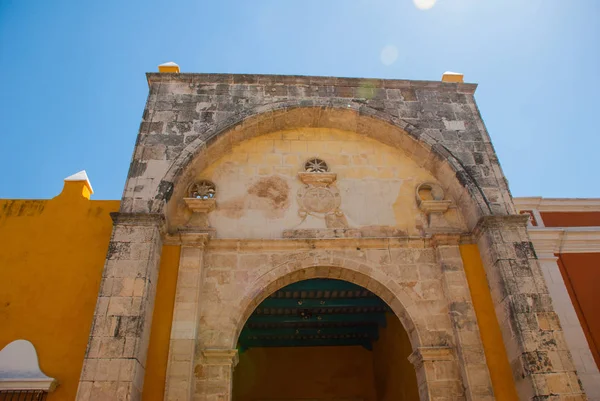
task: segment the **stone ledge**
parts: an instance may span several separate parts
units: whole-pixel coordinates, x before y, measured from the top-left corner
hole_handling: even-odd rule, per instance
[[[361,231],[357,229],[350,229],[341,228],[337,229],[287,229],[283,231],[283,238],[288,239],[322,239],[345,238],[358,238],[362,237]]]
[[[441,234],[433,234],[431,239],[431,243],[433,247],[444,246],[457,246],[461,244],[463,240],[463,236],[460,234],[439,233]]]
[[[421,249],[430,247],[430,239],[422,237],[384,238],[353,238],[328,238],[318,239],[314,238],[298,239],[212,239],[206,246],[211,250],[244,251],[264,250],[283,251],[287,250],[304,251],[323,249],[373,249],[406,248]]]
[[[216,234],[216,230],[212,229],[204,230],[188,230],[180,229],[177,233],[164,236],[163,241],[163,245],[174,245],[189,246],[204,247],[209,241],[212,237],[213,239]]]
[[[315,85],[349,87],[366,87],[371,88],[394,89],[425,89],[443,92],[456,92],[470,94],[474,94],[478,84],[468,83],[451,83],[439,81],[405,80],[398,80],[367,78],[343,78],[316,76],[277,75],[255,74],[217,74],[195,73],[166,73],[150,72],[145,74],[149,85],[158,82],[178,82],[188,84],[202,84],[215,83],[226,84],[285,85]]]

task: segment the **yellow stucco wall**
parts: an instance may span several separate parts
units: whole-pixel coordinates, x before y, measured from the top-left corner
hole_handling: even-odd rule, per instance
[[[163,246],[162,250],[160,268],[151,329],[151,334],[147,359],[143,393],[142,397],[143,401],[162,401],[164,395],[169,346],[177,280],[180,252],[180,246]]]
[[[74,400],[87,343],[104,263],[113,224],[108,213],[118,211],[119,201],[89,201],[89,190],[84,181],[66,182],[61,194],[50,200],[0,200],[0,348],[17,339],[26,339],[33,343],[38,353],[41,368],[44,373],[59,380],[59,387],[48,396],[48,401]]]
[[[0,348],[17,339],[25,339],[33,343],[37,351],[42,371],[60,382],[58,388],[49,394],[48,401],[74,401],[82,366],[112,227],[110,213],[118,211],[120,201],[91,201],[89,189],[84,181],[66,182],[61,194],[50,200],[0,200],[0,305]],[[144,400],[162,400],[179,259],[180,246],[163,246],[145,380]]]
[[[419,399],[417,380],[414,367],[407,359],[412,352],[412,347],[407,334],[398,318],[389,312],[386,317],[387,324],[386,328],[380,328],[379,333],[379,338],[373,345],[373,359],[376,389],[378,401],[411,401]]]
[[[511,369],[505,349],[499,324],[497,320],[485,271],[482,263],[477,245],[473,244],[460,245],[460,250],[478,323],[494,391],[497,401],[517,401],[518,399]]]

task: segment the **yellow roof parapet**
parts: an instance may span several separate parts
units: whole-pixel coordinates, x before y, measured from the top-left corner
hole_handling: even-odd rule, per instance
[[[463,83],[464,81],[464,75],[461,73],[447,71],[443,74],[442,78],[442,82],[459,83]]]
[[[180,73],[180,70],[179,65],[173,62],[165,62],[167,63],[160,64],[158,67],[159,72],[162,73]]]

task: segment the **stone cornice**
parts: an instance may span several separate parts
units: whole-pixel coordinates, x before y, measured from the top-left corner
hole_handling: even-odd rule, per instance
[[[203,363],[210,365],[225,365],[234,367],[238,364],[239,358],[237,349],[205,349],[201,351],[202,355]]]
[[[350,87],[364,87],[366,83],[371,88],[398,89],[425,89],[445,92],[449,91],[470,94],[474,94],[478,84],[468,83],[452,83],[437,81],[398,80],[363,78],[345,78],[314,76],[272,75],[250,74],[217,74],[195,73],[146,73],[148,84],[162,82],[192,84],[208,84],[212,83],[235,84],[276,85],[276,84],[299,85],[339,86]]]
[[[206,245],[207,249],[214,250],[241,251],[270,250],[278,251],[297,250],[334,249],[376,249],[399,248],[427,248],[433,246],[433,238],[429,237],[404,237],[400,238],[396,237],[382,238],[350,238],[297,239],[224,239],[212,238]],[[453,239],[453,243],[473,243],[470,236],[449,234]]]
[[[189,231],[180,231],[174,234],[165,235],[163,239],[163,245],[179,245],[184,246],[203,247],[207,244],[211,237],[211,233],[203,231],[199,232]]]
[[[491,228],[514,227],[527,227],[529,219],[529,215],[522,215],[501,215],[483,216],[481,217],[473,230],[473,236],[478,239],[487,229]]]
[[[593,253],[600,252],[600,227],[580,227],[558,228],[543,228],[529,227],[528,232],[538,256],[542,254],[577,253]]]
[[[600,212],[600,198],[553,198],[531,197],[522,197],[513,199],[515,205],[518,210],[537,210],[541,212]]]

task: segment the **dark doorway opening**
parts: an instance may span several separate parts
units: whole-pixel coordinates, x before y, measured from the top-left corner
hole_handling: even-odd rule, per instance
[[[407,359],[412,351],[408,337],[398,319],[380,298],[365,288],[346,281],[329,279],[311,279],[289,285],[273,293],[257,307],[247,321],[238,340],[240,362],[234,371],[233,392],[234,401],[330,400],[343,401],[387,401],[418,400],[418,393],[414,369]]]

